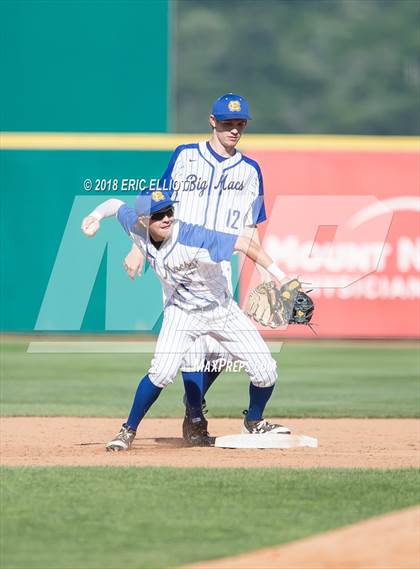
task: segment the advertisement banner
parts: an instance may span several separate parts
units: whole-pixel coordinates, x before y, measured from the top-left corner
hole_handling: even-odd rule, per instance
[[[321,337],[419,337],[420,253],[419,222],[420,200],[420,167],[419,152],[396,149],[392,151],[357,150],[289,151],[285,150],[249,151],[250,155],[259,162],[264,176],[265,198],[268,220],[259,227],[264,247],[276,263],[287,275],[300,277],[316,302],[316,310],[313,318],[314,330]],[[250,289],[260,281],[253,264],[246,262],[241,270],[241,306],[247,297]],[[268,336],[309,337],[312,333],[308,328],[294,325],[282,330],[260,329]]]

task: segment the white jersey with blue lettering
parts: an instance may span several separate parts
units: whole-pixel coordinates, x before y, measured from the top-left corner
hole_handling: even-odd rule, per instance
[[[174,223],[172,234],[159,248],[155,247],[148,236],[148,231],[137,223],[138,216],[135,210],[117,199],[110,199],[94,210],[91,215],[98,219],[115,215],[132,240],[137,244],[161,281],[166,293],[163,321],[148,376],[153,383],[161,388],[173,381],[187,354],[196,346],[200,355],[207,346],[200,346],[200,339],[208,336],[217,342],[216,347],[228,353],[233,360],[241,362],[251,381],[256,386],[267,387],[273,385],[277,378],[276,363],[269,350],[256,328],[240,309],[230,293],[227,281],[222,269],[221,261],[230,259],[237,237],[235,235],[213,231],[197,225],[180,221]]]
[[[117,212],[117,218],[127,233],[139,248],[161,281],[164,291],[164,307],[173,304],[188,310],[220,304],[224,304],[231,295],[231,287],[222,269],[221,262],[230,260],[237,237],[231,234],[221,233],[207,229],[201,226],[178,221],[174,221],[171,235],[157,249],[153,244],[148,235],[148,231],[137,223],[138,215],[133,208],[122,203]]]
[[[266,219],[262,173],[257,162],[236,151],[234,156],[228,158],[218,155],[207,140],[202,142],[178,146],[172,156],[167,168],[160,181],[162,187],[174,191],[173,196],[178,202],[175,210],[177,218],[185,222],[201,224],[207,228],[238,235],[245,226],[260,224]],[[230,260],[221,262],[222,272],[228,283],[230,292],[232,295],[231,266]],[[207,336],[200,339],[200,346],[208,344],[206,352],[213,351],[222,352],[222,348],[215,346],[215,340]],[[186,369],[192,369],[193,365],[186,354]],[[166,302],[166,296],[164,291],[164,305]]]
[[[176,149],[160,182],[161,187],[173,191],[173,198],[179,202],[176,211],[177,218],[185,222],[201,225],[207,228],[226,233],[238,235],[242,231],[243,227],[260,223],[266,219],[261,170],[256,162],[237,151],[232,157],[226,158],[218,155],[207,140],[193,144],[181,145]]]

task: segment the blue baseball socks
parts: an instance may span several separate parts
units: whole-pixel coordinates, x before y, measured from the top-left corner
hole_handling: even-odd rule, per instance
[[[159,396],[163,388],[156,387],[151,381],[147,374],[139,383],[128,419],[124,426],[136,430],[139,424],[151,406]]]
[[[182,372],[188,409],[191,418],[195,418],[202,417],[202,400],[209,388],[218,376],[220,372]],[[262,419],[265,407],[272,394],[275,385],[268,387],[257,387],[250,382],[249,391],[250,401],[249,408],[247,412],[247,421],[258,421]]]
[[[270,398],[274,388],[274,385],[269,387],[257,387],[250,382],[249,390],[250,400],[249,408],[246,414],[247,421],[258,421],[262,419],[264,410],[267,403]]]
[[[190,417],[193,419],[203,418],[202,409],[202,402],[204,394],[204,372],[182,372],[182,376],[184,384],[186,403]]]
[[[182,372],[182,376],[184,383],[186,402],[189,414],[192,419],[203,417],[202,408],[203,398],[212,384],[218,376],[220,372],[208,371],[210,372]]]
[[[203,398],[213,383],[222,371],[207,371],[209,372],[204,372],[204,381]]]

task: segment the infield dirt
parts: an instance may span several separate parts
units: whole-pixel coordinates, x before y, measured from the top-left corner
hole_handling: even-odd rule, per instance
[[[368,520],[316,536],[277,547],[260,550],[250,553],[208,562],[199,562],[183,569],[252,569],[259,567],[267,569],[415,569],[419,567],[419,551],[420,507],[416,507]]]
[[[131,451],[127,453],[106,453],[104,445],[119,429],[122,419],[114,418],[47,417],[7,417],[0,419],[0,443],[1,461],[2,465],[25,466],[155,466],[196,467],[275,467],[300,468],[325,467],[395,468],[420,467],[420,420],[413,419],[279,419],[280,422],[290,427],[294,433],[309,435],[318,439],[319,448],[273,449],[233,449],[185,447],[181,437],[181,419],[147,419],[143,422]],[[241,419],[210,419],[209,426],[212,435],[216,436],[239,433],[242,425]]]

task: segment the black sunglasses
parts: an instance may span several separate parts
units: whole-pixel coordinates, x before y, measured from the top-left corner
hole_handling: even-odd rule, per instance
[[[161,210],[151,215],[150,219],[153,221],[158,221],[164,219],[166,216],[170,218],[174,216],[174,209],[171,205],[171,207]]]

